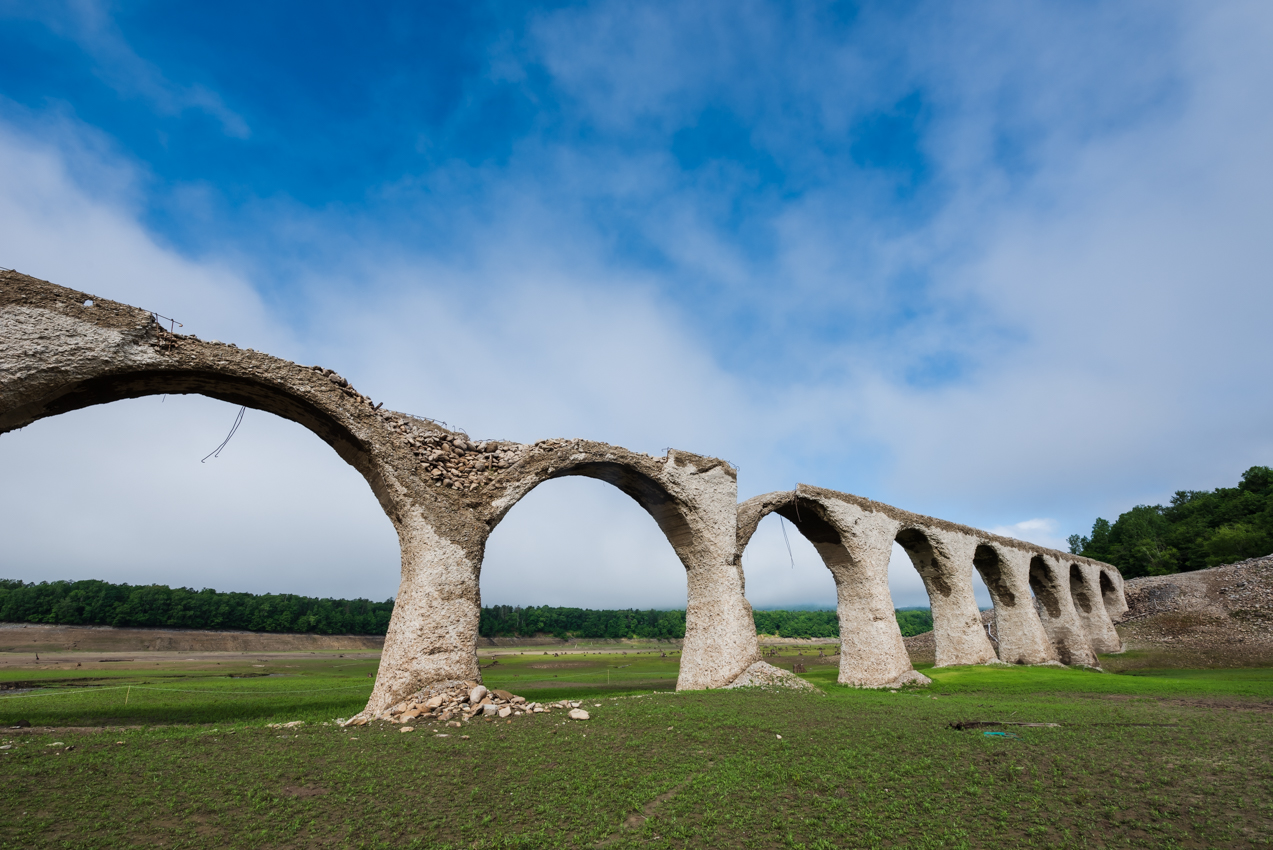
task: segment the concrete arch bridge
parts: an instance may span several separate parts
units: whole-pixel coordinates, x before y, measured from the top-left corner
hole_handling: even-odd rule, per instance
[[[725,688],[763,662],[745,589],[741,555],[762,517],[781,514],[812,542],[836,581],[841,635],[840,682],[863,687],[893,686],[925,678],[911,668],[895,618],[886,578],[892,542],[905,548],[930,593],[938,664],[1043,663],[1097,665],[1096,653],[1121,649],[1111,620],[1125,611],[1122,576],[1110,565],[912,513],[845,493],[808,486],[737,502],[737,472],[724,460],[673,450],[658,458],[587,440],[549,439],[529,445],[500,441],[474,442],[433,422],[382,409],[330,369],[298,364],[252,350],[168,331],[151,312],[4,270],[0,274],[0,435],[41,419],[93,405],[154,394],[195,393],[277,414],[314,432],[363,475],[399,534],[402,558],[400,587],[368,713],[380,712],[428,686],[481,678],[475,651],[480,608],[479,576],[487,538],[513,506],[544,480],[583,475],[610,483],[630,496],[654,518],[686,568],[687,579],[686,629],[677,689]],[[985,632],[973,597],[972,570],[981,574],[993,598],[997,651]]]

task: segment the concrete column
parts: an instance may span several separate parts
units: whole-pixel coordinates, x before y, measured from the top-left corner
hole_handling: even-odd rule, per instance
[[[1068,563],[1064,563],[1055,557],[1036,555],[1031,558],[1029,570],[1031,588],[1034,592],[1036,600],[1036,609],[1061,662],[1070,665],[1099,666],[1098,660],[1087,638],[1086,632],[1073,604],[1067,572]]]
[[[1106,612],[1101,593],[1098,568],[1086,565],[1070,564],[1069,569],[1071,594],[1078,616],[1084,627],[1090,646],[1098,653],[1122,652],[1122,642]]]
[[[682,648],[677,690],[697,690],[723,687],[731,683],[760,658],[759,645],[751,608],[745,597],[741,570],[722,560],[688,560],[683,558],[687,572],[686,633]]]
[[[679,524],[661,519],[657,509],[650,510],[663,527],[687,571],[686,634],[682,648],[677,690],[720,688],[730,684],[761,658],[751,606],[746,599],[742,565],[735,557],[737,521],[737,485],[734,473],[718,463],[702,470],[704,459],[686,453],[670,452],[659,480],[683,506]]]
[[[917,527],[903,527],[896,540],[906,551],[922,578],[929,595],[934,623],[936,650],[936,667],[992,663],[998,659],[982,625],[972,586],[973,555],[977,544],[975,539],[955,532]]]
[[[1117,570],[1101,565],[1095,565],[1098,585],[1105,610],[1112,622],[1117,622],[1129,610],[1125,597],[1125,590],[1124,579]]]
[[[828,519],[838,532],[840,542],[814,542],[836,582],[840,633],[840,656],[838,683],[860,687],[897,687],[907,683],[928,684],[931,680],[914,670],[901,635],[888,585],[888,568],[892,544],[898,523],[882,514],[868,513],[855,505],[826,499],[822,504]]]
[[[994,604],[996,633],[1000,661],[1012,664],[1037,664],[1059,660],[1031,599],[1029,588],[1030,553],[1004,546],[995,547],[985,543],[978,547],[974,562],[987,586]],[[987,559],[985,550],[990,550],[992,557]]]
[[[364,712],[371,715],[384,710],[426,687],[448,682],[481,680],[475,649],[480,616],[479,565],[472,552],[443,538],[419,515],[398,527],[403,558],[401,579],[373,692]]]

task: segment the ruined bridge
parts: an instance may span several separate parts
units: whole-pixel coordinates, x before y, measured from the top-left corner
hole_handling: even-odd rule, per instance
[[[763,661],[745,592],[742,553],[764,515],[778,512],[814,544],[836,582],[841,639],[839,682],[869,688],[926,680],[911,667],[896,620],[886,578],[891,546],[898,541],[922,577],[932,603],[937,666],[992,663],[1097,665],[1097,654],[1122,648],[1111,621],[1126,610],[1122,577],[1113,566],[909,512],[849,494],[804,485],[737,503],[737,472],[724,460],[673,450],[658,458],[593,441],[554,439],[527,445],[500,441],[474,442],[433,422],[382,409],[330,369],[304,366],[249,349],[169,332],[152,313],[6,270],[0,273],[0,434],[76,409],[144,395],[194,393],[273,413],[312,430],[363,475],[399,534],[402,576],[368,713],[380,712],[424,688],[454,680],[481,680],[475,650],[480,608],[479,577],[487,538],[512,507],[543,481],[566,476],[586,476],[610,483],[632,497],[656,520],[687,570],[688,597],[678,690],[727,687]],[[997,652],[981,622],[971,583],[974,568],[982,576],[993,600]]]

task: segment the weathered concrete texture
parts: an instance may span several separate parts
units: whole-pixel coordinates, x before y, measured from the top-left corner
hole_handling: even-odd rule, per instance
[[[480,604],[479,576],[488,536],[513,506],[543,481],[576,474],[606,481],[629,495],[655,518],[687,570],[687,617],[678,688],[718,688],[756,675],[760,656],[741,565],[741,553],[763,515],[774,510],[791,521],[814,543],[836,580],[842,637],[840,682],[866,686],[892,686],[922,678],[911,668],[896,622],[887,584],[888,555],[894,539],[906,548],[929,589],[934,614],[938,664],[987,663],[995,658],[972,599],[971,570],[977,567],[991,584],[1004,654],[1016,663],[1038,663],[1052,657],[1041,637],[1044,627],[1062,660],[1094,664],[1091,646],[1112,646],[1107,612],[1124,609],[1122,577],[1111,567],[829,490],[807,487],[737,503],[736,471],[722,460],[678,451],[657,458],[586,440],[548,440],[529,445],[498,441],[477,442],[428,420],[384,410],[333,371],[171,332],[149,312],[12,272],[0,270],[0,434],[76,409],[144,395],[196,393],[276,414],[312,430],[363,475],[399,534],[402,556],[401,582],[369,711],[375,713],[439,682],[480,680],[475,651]],[[1042,624],[1029,607],[1027,587],[1044,588]]]
[[[1030,586],[1035,595],[1035,607],[1061,662],[1068,665],[1099,666],[1098,660],[1073,602],[1069,572],[1071,565],[1064,556],[1059,553],[1054,555],[1034,554],[1029,565]]]
[[[902,527],[896,538],[921,576],[928,592],[933,618],[936,643],[936,666],[946,666],[989,663],[998,660],[982,625],[972,586],[973,553],[978,542],[975,538],[953,531],[916,525]]]
[[[989,591],[994,607],[994,628],[1000,660],[1012,664],[1040,664],[1057,661],[1058,655],[1049,638],[1032,601],[1029,583],[1029,570],[1032,553],[991,543],[981,543],[974,554],[974,563]]]
[[[750,499],[739,506],[736,560],[741,564],[742,553],[762,518],[774,511],[789,521],[812,543],[831,572],[837,588],[837,612],[841,631],[839,683],[861,687],[895,687],[922,676],[913,670],[898,627],[888,586],[888,560],[898,524],[883,515],[868,513],[857,506],[834,497],[826,498],[825,492],[802,489],[797,492],[774,493]]]
[[[1129,604],[1126,598],[1126,585],[1123,576],[1115,568],[1104,565],[1096,567],[1097,579],[1101,600],[1107,614],[1116,624],[1129,610]]]
[[[724,461],[671,449],[664,458],[654,458],[598,443],[579,440],[538,444],[503,488],[503,493],[495,496],[485,517],[492,529],[518,499],[547,479],[575,475],[591,477],[609,482],[633,498],[656,520],[687,570],[686,633],[682,649],[678,689],[722,688],[761,658],[750,606],[745,599],[742,567],[733,559],[737,500],[736,471]]]
[[[588,441],[548,440],[529,446],[505,442],[474,442],[433,422],[381,409],[330,369],[308,367],[252,351],[165,330],[152,313],[5,270],[0,273],[0,434],[47,417],[101,403],[159,393],[196,393],[280,415],[314,431],[364,476],[400,535],[403,573],[377,682],[368,709],[375,712],[437,681],[480,679],[475,652],[480,601],[479,574],[487,538],[500,519],[525,494],[547,479],[580,474],[608,481],[628,493],[653,515],[687,568],[687,626],[679,688],[720,687],[734,680],[760,657],[740,568],[733,559],[737,475],[724,461],[677,451],[662,459]]]
[[[1090,646],[1096,653],[1116,653],[1122,651],[1122,641],[1115,630],[1112,618],[1106,608],[1100,582],[1101,569],[1091,565],[1069,564],[1071,597],[1079,619],[1083,626]]]
[[[1106,606],[1123,607],[1121,575],[1108,565],[903,510],[849,494],[799,484],[796,491],[773,493],[747,500],[739,509],[736,555],[739,561],[760,520],[771,511],[791,521],[816,547],[836,580],[841,636],[840,683],[875,687],[891,685],[892,677],[912,669],[897,628],[887,584],[887,570],[892,542],[901,544],[925,583],[933,613],[937,666],[1001,662],[1019,664],[1069,663],[1096,666],[1096,653],[1120,649]],[[982,575],[992,597],[998,653],[988,637],[974,599],[971,577],[974,568]],[[1076,609],[1068,570],[1081,577],[1085,590]],[[1093,600],[1088,611],[1081,603]]]

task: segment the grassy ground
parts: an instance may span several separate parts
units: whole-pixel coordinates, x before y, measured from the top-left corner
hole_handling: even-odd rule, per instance
[[[1128,676],[1051,668],[950,668],[927,671],[935,685],[893,693],[836,687],[834,666],[810,664],[808,676],[826,695],[750,692],[673,693],[676,657],[615,653],[548,656],[529,652],[484,659],[486,682],[535,698],[586,697],[592,720],[572,723],[559,713],[404,733],[391,725],[342,730],[329,721],[359,711],[370,690],[374,660],[317,656],[209,661],[115,670],[3,670],[0,682],[79,681],[77,687],[0,692],[0,726],[28,719],[31,730],[1,732],[0,847],[210,846],[243,847],[892,847],[1266,847],[1273,835],[1273,774],[1267,754],[1273,731],[1273,670],[1140,670]],[[1059,727],[990,727],[955,732],[948,724],[969,719],[1059,723]],[[306,724],[287,730],[264,725],[301,719]],[[790,667],[795,649],[777,662]]]

